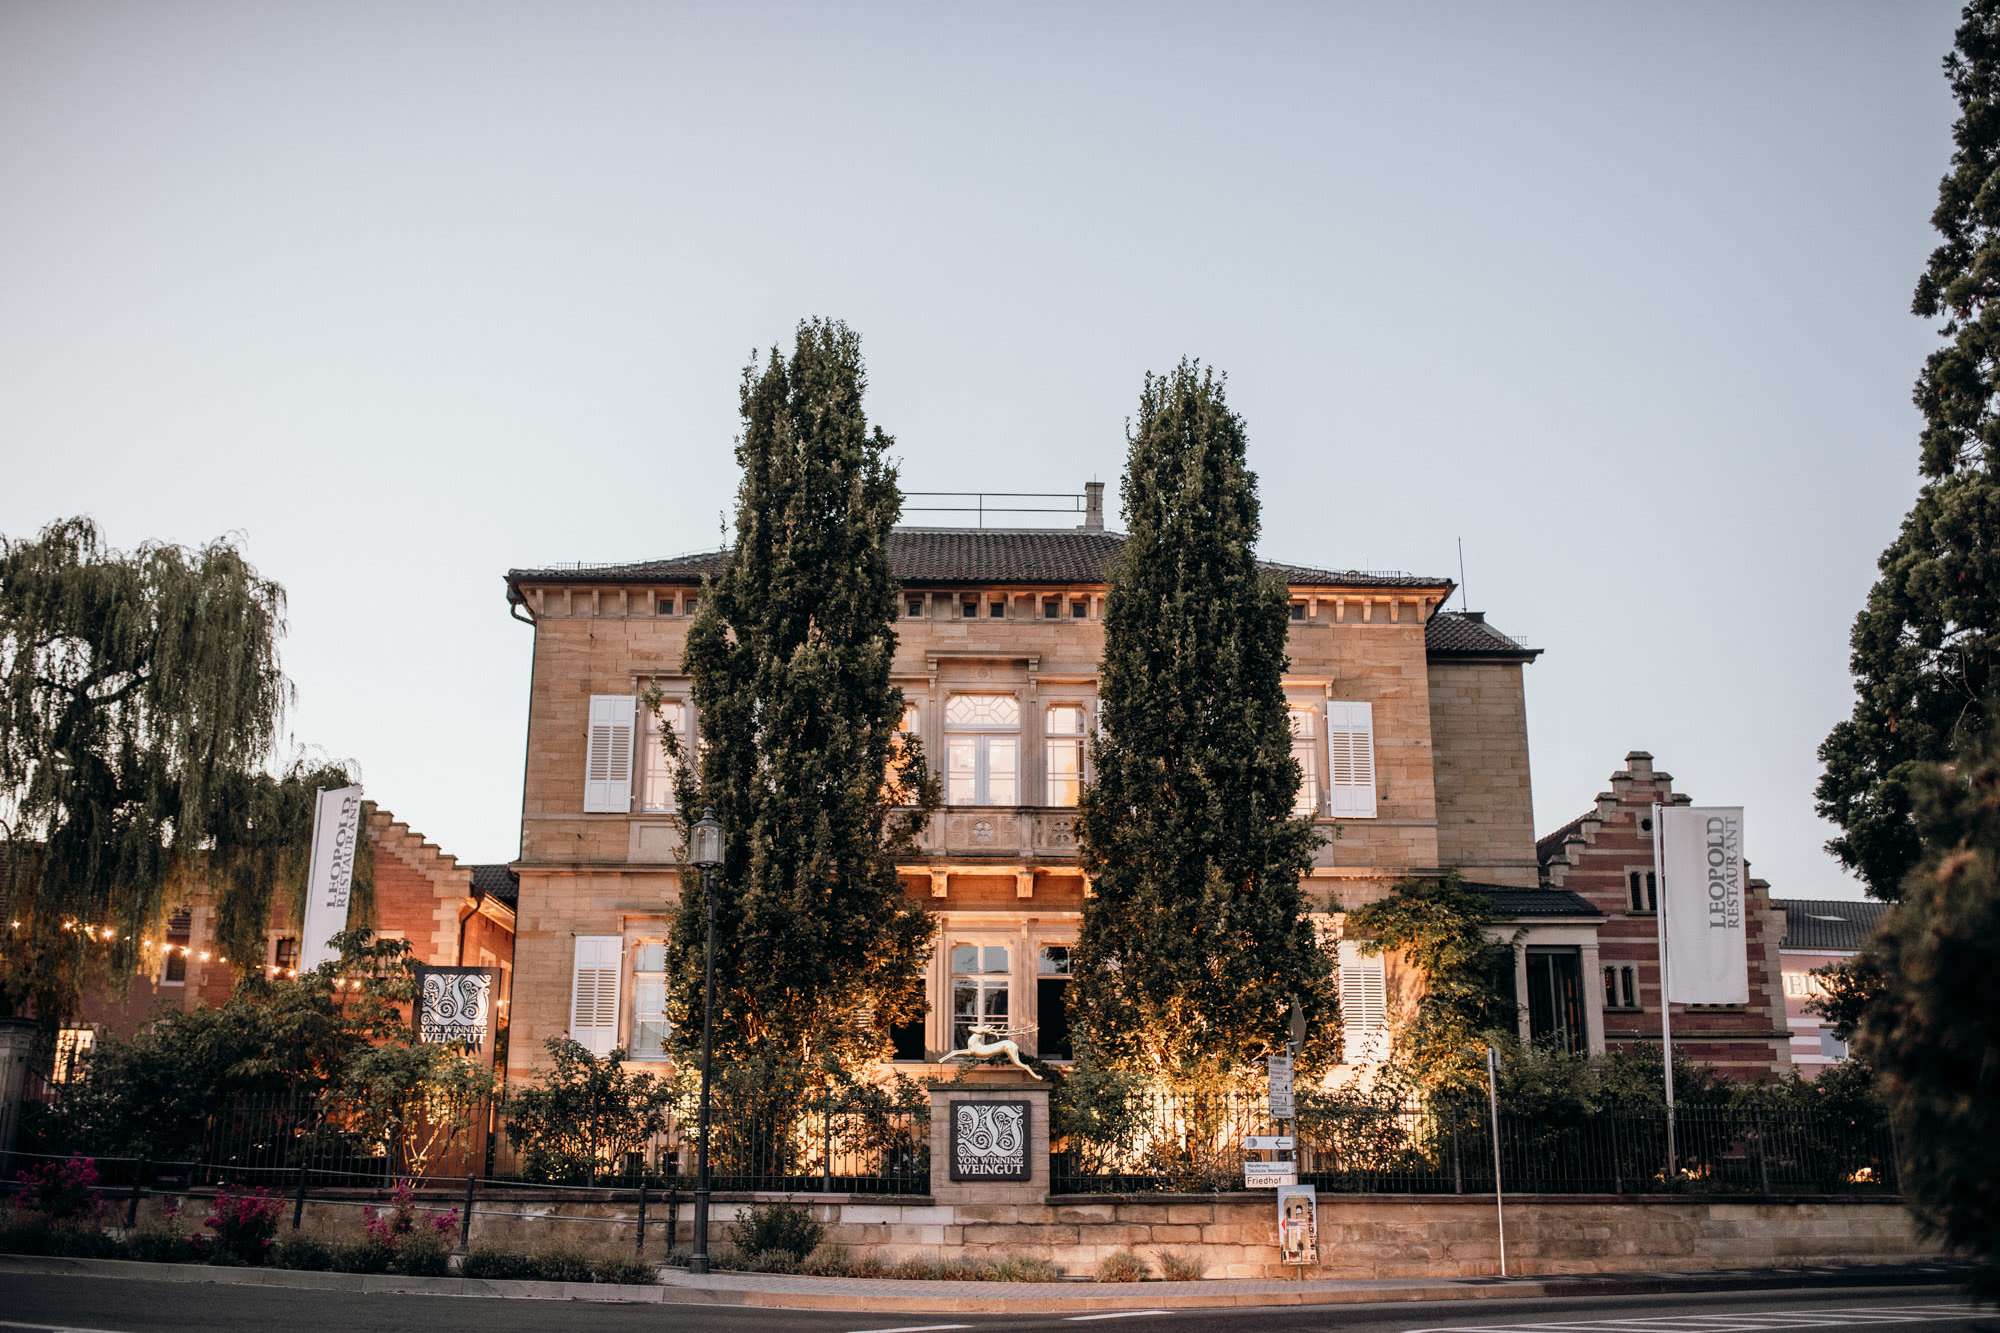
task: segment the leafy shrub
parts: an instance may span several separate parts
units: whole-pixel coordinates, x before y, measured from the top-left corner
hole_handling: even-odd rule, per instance
[[[433,1232],[416,1232],[405,1237],[396,1245],[390,1271],[407,1276],[446,1276],[450,1270],[451,1245],[443,1236]]]
[[[126,1237],[125,1256],[137,1261],[175,1263],[197,1262],[206,1257],[207,1248],[199,1238],[187,1235],[177,1226],[139,1228]]]
[[[1012,1282],[1056,1282],[1064,1279],[1064,1272],[1059,1266],[1049,1260],[1033,1256],[1011,1256],[994,1263],[991,1268],[993,1280]]]
[[[205,1225],[214,1232],[214,1252],[251,1266],[264,1263],[277,1230],[280,1199],[270,1190],[254,1189],[238,1195],[226,1187],[217,1193]]]
[[[125,1249],[119,1242],[95,1227],[70,1224],[53,1225],[39,1217],[0,1226],[0,1252],[27,1255],[58,1255],[71,1257],[112,1258],[122,1257]]]
[[[334,1247],[319,1238],[294,1234],[278,1241],[271,1253],[272,1266],[284,1269],[308,1271],[328,1271],[337,1268]]]
[[[604,1259],[596,1262],[593,1267],[593,1277],[596,1282],[634,1285],[655,1284],[658,1280],[658,1272],[653,1264],[635,1259]]]
[[[564,1249],[554,1249],[534,1255],[534,1277],[540,1280],[555,1282],[589,1283],[596,1280],[596,1259],[579,1251]]]
[[[532,1180],[591,1184],[611,1166],[640,1151],[649,1139],[665,1130],[674,1094],[666,1080],[627,1070],[624,1051],[616,1048],[600,1060],[573,1039],[553,1038],[546,1045],[553,1063],[537,1085],[513,1093],[505,1102],[506,1136],[521,1156],[521,1173]]]
[[[536,1257],[528,1254],[478,1246],[468,1252],[460,1268],[460,1276],[493,1280],[531,1280],[539,1275]]]
[[[907,1280],[964,1281],[990,1280],[995,1270],[990,1265],[967,1259],[930,1260],[926,1259],[907,1259],[891,1265],[885,1276]]]
[[[373,1238],[360,1241],[334,1245],[332,1249],[332,1271],[365,1274],[382,1274],[390,1272],[395,1258],[395,1251],[393,1247]]]
[[[460,1226],[459,1209],[421,1211],[416,1208],[414,1186],[410,1179],[401,1179],[392,1189],[390,1207],[385,1211],[370,1207],[363,1209],[364,1229],[369,1239],[395,1250],[407,1239],[419,1235],[428,1235],[443,1239],[453,1236]]]
[[[815,1219],[811,1209],[804,1204],[775,1204],[758,1208],[732,1226],[730,1236],[737,1250],[746,1256],[777,1254],[788,1255],[795,1264],[803,1260],[816,1249],[825,1235],[825,1228]]]
[[[1147,1280],[1152,1274],[1146,1259],[1128,1249],[1122,1249],[1105,1256],[1098,1266],[1095,1276],[1097,1281],[1111,1283],[1139,1282]]]
[[[36,1213],[47,1222],[60,1223],[94,1219],[103,1211],[104,1201],[99,1190],[100,1179],[94,1161],[88,1158],[72,1156],[22,1171],[18,1174],[15,1207]]]
[[[1205,1275],[1206,1263],[1198,1254],[1185,1254],[1174,1251],[1160,1251],[1155,1256],[1163,1281],[1192,1281],[1199,1280]]]

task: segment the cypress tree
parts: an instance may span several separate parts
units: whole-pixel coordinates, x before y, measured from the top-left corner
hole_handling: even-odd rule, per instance
[[[1095,886],[1082,917],[1072,1001],[1080,1043],[1092,1057],[1182,1087],[1213,1085],[1283,1045],[1293,999],[1322,1034],[1334,1014],[1329,959],[1311,927],[1301,886],[1319,836],[1293,806],[1302,776],[1290,753],[1290,726],[1282,678],[1287,665],[1288,595],[1282,582],[1261,572],[1255,557],[1259,509],[1242,420],[1226,405],[1224,377],[1185,360],[1170,375],[1147,376],[1129,437],[1122,506],[1129,535],[1111,573],[1094,778],[1082,801],[1079,823],[1081,859]]]
[[[1913,395],[1925,421],[1919,447],[1923,488],[1894,541],[1878,560],[1880,575],[1853,627],[1851,665],[1857,697],[1851,717],[1835,726],[1818,752],[1826,768],[1817,789],[1819,811],[1842,830],[1827,846],[1881,898],[1893,900],[1923,851],[1912,812],[1914,778],[1927,764],[1946,761],[2000,718],[2000,414],[2000,196],[1990,185],[2000,167],[2000,1],[1976,0],[1967,7],[1945,70],[1962,112],[1954,128],[1955,151],[1931,220],[1942,238],[1917,286],[1912,309],[1921,317],[1940,320],[1944,343],[1928,356]]]
[[[818,1063],[849,1069],[884,1052],[889,1025],[922,1013],[922,975],[934,928],[928,914],[905,898],[896,870],[937,798],[914,738],[900,731],[904,699],[890,679],[897,591],[886,546],[902,505],[887,434],[866,421],[860,338],[841,322],[813,319],[800,324],[789,360],[776,348],[743,373],[735,541],[724,570],[703,595],[685,650],[703,750],[679,770],[680,807],[689,821],[711,807],[724,828],[724,863],[717,875],[717,999],[714,1036],[718,1069],[757,1067],[770,1080],[793,1087]],[[689,873],[671,941],[672,1015],[683,1051],[699,1050],[705,910],[698,881]]]

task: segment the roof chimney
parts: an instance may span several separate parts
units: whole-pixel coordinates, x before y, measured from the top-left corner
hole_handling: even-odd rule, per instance
[[[1084,521],[1080,530],[1092,532],[1100,532],[1104,530],[1104,483],[1097,481],[1086,482],[1084,490],[1085,500]]]

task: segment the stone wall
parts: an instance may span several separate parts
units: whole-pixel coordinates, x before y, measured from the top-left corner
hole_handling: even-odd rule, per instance
[[[1442,865],[1459,869],[1469,881],[1533,888],[1538,882],[1523,673],[1521,663],[1433,659],[1429,664],[1429,698],[1436,766],[1438,856]]]
[[[1150,1258],[1165,1250],[1201,1258],[1209,1278],[1291,1275],[1278,1259],[1271,1197],[1069,1197],[1030,1203],[942,1205],[931,1199],[764,1195],[720,1197],[715,1204],[714,1240],[726,1242],[729,1224],[746,1208],[786,1198],[809,1205],[828,1228],[828,1240],[882,1259],[1044,1257],[1073,1274],[1086,1275],[1111,1251],[1130,1248]],[[1714,1200],[1523,1196],[1507,1200],[1508,1267],[1515,1276],[1892,1261],[1935,1256],[1900,1203],[1884,1200]],[[1320,1263],[1305,1276],[1355,1280],[1497,1275],[1498,1253],[1492,1197],[1334,1196],[1319,1199]],[[616,1202],[605,1192],[482,1189],[473,1213],[472,1243],[529,1249],[569,1246],[603,1250],[632,1247],[637,1204],[629,1193]],[[670,1214],[682,1247],[691,1241],[691,1198],[650,1195],[646,1255],[664,1255]],[[357,1203],[314,1196],[307,1201],[306,1229],[360,1237]],[[458,1207],[463,1196],[447,1191],[423,1202],[428,1209]],[[190,1204],[188,1214],[197,1226],[206,1206]]]

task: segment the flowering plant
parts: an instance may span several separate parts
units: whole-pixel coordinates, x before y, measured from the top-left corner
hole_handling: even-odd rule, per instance
[[[261,1264],[275,1236],[281,1200],[270,1190],[256,1189],[238,1194],[225,1187],[216,1196],[205,1225],[215,1232],[214,1240],[218,1249],[248,1264]]]
[[[416,1232],[420,1221],[432,1234],[441,1239],[449,1237],[459,1226],[460,1212],[455,1208],[443,1212],[433,1211],[421,1213],[416,1208],[413,1182],[408,1179],[398,1180],[392,1191],[390,1208],[382,1211],[372,1207],[364,1209],[364,1228],[370,1241],[378,1245],[393,1249],[401,1239]]]
[[[37,1212],[50,1222],[64,1222],[94,1218],[103,1210],[104,1202],[99,1191],[100,1178],[93,1159],[71,1157],[24,1170],[17,1175],[16,1206]]]

